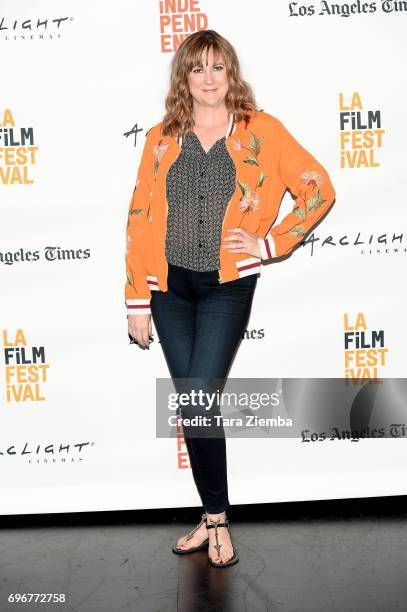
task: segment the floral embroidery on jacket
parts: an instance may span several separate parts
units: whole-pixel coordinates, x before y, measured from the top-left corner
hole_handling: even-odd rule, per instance
[[[134,289],[134,284],[133,279],[131,274],[127,269],[126,272],[127,281],[131,287],[132,286]]]
[[[254,190],[253,190],[245,183],[238,180],[239,187],[243,193],[238,205],[239,209],[242,213],[242,218],[239,224],[239,228],[245,214],[257,210],[260,205],[260,195],[256,190],[262,186],[267,176],[262,172],[260,172]],[[264,138],[256,136],[253,132],[250,132],[249,142],[247,145],[243,144],[241,140],[232,137],[232,144],[235,150],[239,151],[246,150],[250,153],[242,161],[252,166],[260,166],[258,158]]]
[[[158,171],[159,165],[164,155],[168,148],[168,143],[163,142],[163,139],[161,139],[153,145],[153,153],[155,158],[154,161],[153,171],[154,173],[154,179],[155,181],[156,177]]]
[[[259,202],[260,198],[258,192],[251,192],[247,185],[244,185],[239,182],[242,189],[248,188],[243,191],[243,196],[239,203],[239,208],[242,213],[244,213],[252,211],[257,210],[259,206]]]
[[[133,204],[133,197],[130,203],[130,205],[128,214],[127,229],[128,229],[130,225],[130,215],[138,215],[144,213],[145,213],[149,222],[153,221],[152,220],[152,216],[150,213],[150,202],[146,213],[143,209],[134,209],[132,208]],[[133,195],[140,183],[140,179],[137,179],[136,182],[133,192]],[[150,195],[151,197],[151,192]]]
[[[308,212],[314,212],[326,201],[321,196],[319,187],[316,192],[307,200],[305,194],[300,194],[305,204],[304,208],[300,206],[296,206],[293,211],[296,216],[303,222],[306,218],[306,214],[305,210]],[[313,191],[324,182],[324,178],[315,170],[307,170],[300,176],[300,182],[311,187]],[[304,227],[300,224],[292,228],[288,233],[294,236],[303,236],[306,232]]]
[[[160,162],[163,157],[169,146],[169,144],[163,141],[162,137],[153,146],[153,153],[154,157],[153,174],[154,180],[155,182]],[[129,209],[127,225],[128,229],[130,225],[130,216],[133,215],[146,214],[147,219],[150,223],[152,220],[152,216],[150,212],[150,202],[147,210],[145,213],[144,209],[133,209],[133,198],[132,200]],[[133,195],[140,183],[138,178],[134,188]],[[150,197],[152,194],[150,191]]]
[[[242,196],[240,200],[238,205],[239,209],[242,213],[242,218],[238,226],[239,228],[245,214],[255,211],[259,208],[260,202],[260,194],[255,190],[262,186],[267,175],[261,172],[258,177],[255,188],[256,189],[252,191],[248,185],[238,180],[239,186],[242,192]]]
[[[302,183],[317,185],[321,185],[324,181],[323,177],[317,172],[308,170],[302,174],[300,179]]]
[[[263,137],[258,137],[252,132],[250,132],[249,145],[243,145],[241,141],[237,139],[233,138],[232,143],[235,149],[239,151],[243,149],[249,151],[250,155],[246,156],[242,161],[250,165],[255,165],[259,166],[258,157],[261,151],[261,146],[263,141]]]

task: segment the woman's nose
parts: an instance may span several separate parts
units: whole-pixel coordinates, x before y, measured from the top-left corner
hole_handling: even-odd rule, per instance
[[[205,83],[210,84],[214,82],[214,76],[212,72],[213,71],[208,70],[206,71],[205,72]]]

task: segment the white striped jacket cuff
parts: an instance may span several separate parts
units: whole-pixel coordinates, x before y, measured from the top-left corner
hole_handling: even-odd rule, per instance
[[[151,314],[150,299],[126,299],[127,315],[140,315]]]
[[[145,298],[141,299],[140,298],[136,299],[125,299],[127,310],[127,314],[141,314],[139,315],[151,314],[151,309],[150,304],[151,298]],[[158,279],[156,275],[146,275],[146,281],[148,288],[152,291],[159,290]]]
[[[274,241],[270,232],[264,238],[258,237],[258,242],[261,254],[261,259],[266,260],[271,258],[276,257],[275,245]]]

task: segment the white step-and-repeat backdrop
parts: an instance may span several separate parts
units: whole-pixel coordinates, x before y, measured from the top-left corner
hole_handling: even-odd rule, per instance
[[[205,0],[30,1],[3,0],[0,10],[0,261],[1,277],[0,430],[1,514],[192,506],[199,504],[183,440],[156,438],[156,379],[170,376],[156,336],[149,352],[128,344],[124,295],[127,210],[147,129],[162,119],[171,58],[180,41],[197,29],[213,28],[230,40],[239,54],[244,78],[252,84],[259,106],[279,119],[328,170],[337,193],[336,203],[325,219],[289,259],[262,267],[249,325],[229,376],[236,378],[345,377],[359,389],[371,379],[404,377],[406,365],[405,280],[407,235],[406,210],[406,2],[314,2]],[[396,434],[384,439],[321,439],[315,436],[307,443],[299,438],[227,439],[231,504],[398,494],[407,494],[406,440],[401,427]],[[288,192],[283,199],[279,219],[293,206]]]

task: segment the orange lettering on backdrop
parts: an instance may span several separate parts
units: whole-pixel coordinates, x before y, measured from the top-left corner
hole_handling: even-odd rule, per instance
[[[348,367],[354,364],[356,367],[360,367],[364,366],[369,367],[378,365],[382,366],[386,364],[386,353],[388,352],[388,348],[380,348],[376,349],[351,349],[345,351],[345,366]]]
[[[386,131],[382,129],[378,129],[374,130],[367,130],[341,131],[341,148],[344,149],[348,143],[352,149],[356,149],[369,148],[374,146],[380,148],[382,147],[382,136]]]
[[[361,384],[368,380],[370,381],[374,381],[380,384],[383,382],[377,379],[378,373],[377,368],[373,368],[371,372],[368,367],[363,369],[358,367],[356,370],[350,369],[348,373],[347,379],[351,379],[354,385]]]
[[[196,31],[203,30],[208,28],[208,19],[206,14],[201,12],[199,4],[199,0],[160,0],[159,4],[160,12],[160,38],[161,52],[166,53],[175,52],[183,41],[191,34]]]
[[[17,385],[6,386],[6,398],[9,402],[13,400],[17,402],[36,401],[45,401],[46,398],[40,394],[40,389],[38,384],[32,385],[23,385]]]
[[[33,364],[31,365],[7,365],[5,368],[5,379],[7,383],[15,381],[19,383],[38,382],[36,381],[47,382],[47,369],[50,367],[49,364]]]
[[[363,108],[361,100],[360,95],[358,92],[354,92],[352,95],[350,106],[346,106],[344,103],[344,98],[343,93],[339,93],[339,102],[340,110],[353,110],[356,108],[362,110]]]
[[[177,435],[177,450],[179,451],[183,450],[182,449],[185,445],[185,439],[182,434]]]
[[[363,150],[359,152],[357,151],[351,152],[346,150],[341,157],[341,163],[342,167],[356,168],[367,167],[378,167],[381,165],[375,161],[374,152],[373,150],[369,151],[368,156],[366,151]]]
[[[349,317],[348,313],[344,313],[344,329],[347,330],[356,330],[361,328],[365,330],[367,330],[367,326],[364,315],[363,313],[358,313],[356,318],[356,322],[354,326],[349,323]]]
[[[181,423],[177,420],[176,428],[177,440],[177,453],[178,469],[186,469],[190,468],[189,456],[186,447],[185,440]]]
[[[186,450],[182,452],[178,453],[178,469],[187,469],[190,467],[189,462],[188,454]]]
[[[12,113],[10,109],[5,109],[2,120],[1,119],[0,126],[2,127],[11,126],[15,126],[15,122]]]
[[[31,184],[35,181],[29,178],[28,171],[27,167],[25,166],[21,169],[17,167],[12,167],[2,168],[0,165],[0,182],[5,185],[20,184]]]
[[[27,342],[25,338],[24,333],[22,329],[18,329],[15,335],[14,341],[9,341],[8,336],[7,330],[3,330],[3,345],[4,347],[8,347],[22,345],[27,345]]]

